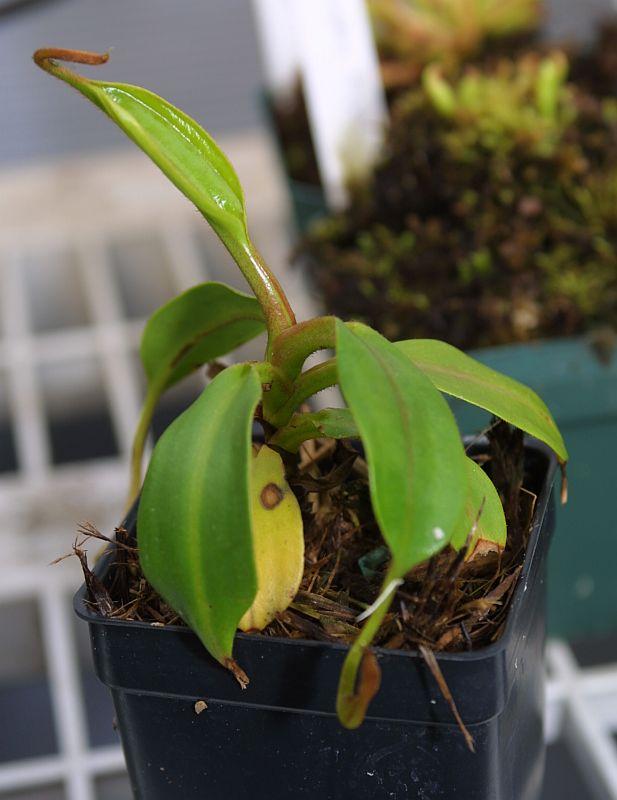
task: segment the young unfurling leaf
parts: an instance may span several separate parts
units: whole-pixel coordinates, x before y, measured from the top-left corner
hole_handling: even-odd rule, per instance
[[[296,413],[284,428],[279,429],[270,441],[274,445],[295,453],[303,442],[310,439],[329,438],[339,439],[358,438],[358,429],[348,409],[330,408],[315,412]]]
[[[109,55],[67,50],[44,49],[36,52],[34,58],[38,65],[75,88],[96,105],[122,129],[157,165],[182,193],[193,202],[224,241],[231,239],[248,243],[244,199],[241,185],[231,164],[210,135],[194,120],[182,111],[154,93],[140,87],[127,84],[88,79],[59,64],[60,60],[85,64],[98,65],[106,63]]]
[[[269,335],[273,337],[295,322],[294,315],[279,284],[259,255],[249,236],[242,187],[230,162],[211,136],[196,121],[164,99],[138,86],[89,79],[61,65],[60,61],[97,66],[107,63],[108,55],[81,51],[51,48],[35,51],[34,60],[41,68],[75,88],[98,107],[138,146],[143,150],[181,192],[193,202],[221,239],[240,268],[260,303],[267,321]]]

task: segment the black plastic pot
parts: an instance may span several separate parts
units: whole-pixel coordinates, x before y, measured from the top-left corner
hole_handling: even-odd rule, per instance
[[[545,448],[532,441],[527,447],[527,463],[539,495],[526,560],[513,598],[505,631],[497,643],[476,652],[440,655],[438,661],[463,718],[475,739],[476,753],[470,753],[435,682],[417,653],[377,650],[383,683],[363,725],[353,733],[342,728],[334,713],[337,682],[346,647],[238,634],[234,655],[252,679],[248,689],[242,692],[232,677],[210,658],[191,631],[182,627],[162,627],[102,618],[87,608],[85,587],[75,595],[77,615],[88,621],[97,673],[111,689],[135,797],[141,800],[287,800],[298,797],[326,800],[377,800],[381,798],[429,800],[537,800],[541,789],[545,750],[543,741],[545,602],[546,559],[554,523],[552,489],[556,463]],[[107,577],[114,559],[113,550],[96,566],[99,577]],[[194,703],[204,700],[208,707],[198,714]]]

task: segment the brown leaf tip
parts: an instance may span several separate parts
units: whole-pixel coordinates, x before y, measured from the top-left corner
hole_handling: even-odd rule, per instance
[[[247,688],[249,683],[249,678],[246,674],[233,658],[226,658],[222,664],[231,672],[238,682],[243,690]]]
[[[561,473],[561,488],[560,499],[562,505],[566,505],[568,501],[568,492],[569,488],[567,472],[567,468],[565,463],[560,463]]]
[[[51,48],[40,48],[33,54],[33,58],[36,64],[44,69],[47,67],[47,63],[54,60],[95,66],[103,64],[107,62],[109,58],[109,53],[97,53],[89,51],[76,50],[50,47]]]

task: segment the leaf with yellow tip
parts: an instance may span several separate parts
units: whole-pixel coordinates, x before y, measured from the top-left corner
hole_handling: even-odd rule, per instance
[[[251,511],[253,535],[254,559],[256,568],[258,589],[252,605],[244,615],[239,624],[241,631],[262,630],[275,618],[276,614],[285,610],[293,600],[299,588],[303,573],[304,561],[304,542],[302,517],[298,502],[285,479],[283,462],[277,452],[263,444],[254,456],[251,469]]]

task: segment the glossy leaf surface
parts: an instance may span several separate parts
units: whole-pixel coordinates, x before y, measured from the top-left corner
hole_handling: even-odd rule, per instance
[[[297,593],[302,579],[304,566],[304,537],[302,516],[297,499],[286,481],[282,459],[273,449],[263,445],[253,457],[251,468],[251,508],[254,554],[258,588],[254,601],[239,623],[240,630],[262,630],[275,618],[276,614],[287,609]]]
[[[488,367],[449,344],[436,340],[416,339],[396,343],[396,347],[427,375],[439,390],[484,409],[544,442],[553,449],[559,458],[565,462],[569,456],[565,444],[553,418],[545,404],[533,390],[515,380]]]
[[[339,380],[343,394],[358,428],[367,456],[372,505],[382,533],[402,574],[440,550],[454,533],[463,512],[467,485],[467,471],[463,447],[455,420],[446,402],[430,381],[399,349],[373,330],[361,324],[345,325],[337,324],[337,351]]]
[[[397,586],[406,572],[443,548],[457,530],[463,515],[467,489],[466,459],[456,424],[448,405],[430,381],[399,349],[365,325],[337,323],[337,353],[339,381],[343,394],[358,428],[367,458],[372,506],[379,526],[392,555],[382,591],[347,656],[341,674],[337,696],[337,713],[343,725],[354,729],[361,724],[378,683],[378,666],[367,651],[388,609]]]
[[[237,241],[248,242],[243,192],[237,176],[231,164],[210,135],[194,120],[182,111],[149,90],[133,85],[87,79],[58,64],[55,58],[84,63],[101,64],[107,60],[107,56],[69,51],[40,51],[34,56],[38,63],[54,75],[70,84],[99,107],[106,114],[145,152],[181,192],[192,201],[224,240],[231,238]]]
[[[91,80],[63,66],[59,61],[96,66],[108,62],[108,54],[57,48],[41,48],[32,57],[41,68],[75,88],[107,114],[154,162],[182,193],[194,203],[215,230],[233,257],[260,303],[268,322],[269,344],[279,334],[296,323],[294,314],[280,285],[253,245],[248,234],[243,193],[236,173],[225,155],[212,138],[197,122],[162,98],[141,87],[125,84]]]
[[[210,653],[224,665],[233,668],[232,653],[233,638],[240,619],[253,602],[257,589],[251,528],[250,475],[252,419],[262,390],[254,367],[242,363],[224,370],[206,388],[198,399],[170,425],[155,447],[144,484],[138,512],[138,543],[142,568],[151,584],[197,634]]]

